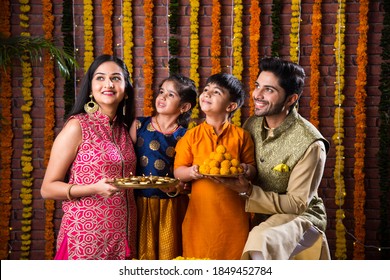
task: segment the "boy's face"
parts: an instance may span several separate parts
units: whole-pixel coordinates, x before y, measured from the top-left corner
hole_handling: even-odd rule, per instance
[[[213,83],[211,83],[206,85],[204,89],[199,98],[199,102],[201,110],[207,115],[214,114],[228,114],[237,107],[237,103],[230,101],[230,95],[228,90]]]

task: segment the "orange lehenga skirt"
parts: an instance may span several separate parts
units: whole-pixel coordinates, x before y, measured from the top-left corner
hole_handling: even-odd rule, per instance
[[[149,198],[140,196],[136,198],[138,218],[138,259],[143,260],[171,260],[182,255],[182,224],[188,204],[189,196],[184,194],[177,197],[164,199],[157,197],[153,197]]]

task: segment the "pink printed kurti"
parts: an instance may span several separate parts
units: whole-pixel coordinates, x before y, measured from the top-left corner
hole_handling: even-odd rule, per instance
[[[70,201],[63,201],[63,209],[64,213],[57,241],[58,251],[55,259],[122,259],[135,257],[136,219],[136,208],[132,190],[124,190],[108,199],[99,195],[94,195]],[[69,183],[80,185],[89,185],[97,182],[103,178],[109,178],[128,177],[131,173],[135,175],[136,158],[132,142],[126,127],[115,122],[110,126],[108,117],[96,111],[93,115],[81,114],[71,117],[79,120],[82,131],[82,142],[79,148],[75,159],[69,170]]]

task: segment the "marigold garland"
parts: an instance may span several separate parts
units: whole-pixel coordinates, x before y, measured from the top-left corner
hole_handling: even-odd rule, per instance
[[[355,185],[354,194],[354,199],[355,237],[360,242],[355,242],[353,259],[364,259],[365,224],[366,218],[364,211],[365,199],[366,196],[364,182],[365,177],[364,170],[365,146],[366,135],[365,131],[366,127],[366,112],[365,102],[367,94],[365,88],[367,75],[366,70],[367,62],[367,35],[369,26],[368,25],[368,10],[369,0],[360,0],[359,13],[359,37],[357,51],[357,64],[358,68],[356,81],[355,82],[356,88],[355,93],[356,103],[354,112],[355,118],[355,129],[356,137],[354,159],[355,157],[354,172]]]
[[[93,29],[93,0],[83,0],[84,6],[83,4],[84,10],[83,16],[84,24],[84,71],[86,72],[91,64],[92,64],[94,57],[93,36],[94,38]]]
[[[133,30],[132,7],[132,0],[123,0],[123,27],[124,45],[123,47],[124,51],[123,55],[124,57],[124,61],[128,69],[131,79],[132,81],[133,69],[133,48],[134,44],[133,39]]]
[[[301,13],[301,1],[299,0],[292,0],[291,8],[292,12],[291,20],[290,43],[290,60],[295,63],[299,64],[299,33],[300,29]]]
[[[154,5],[152,0],[145,0],[144,3],[145,24],[144,33],[145,41],[144,52],[145,62],[143,66],[144,76],[145,91],[144,96],[144,106],[143,108],[145,116],[151,116],[153,113],[153,108],[152,104],[153,96],[153,75],[154,71],[153,52],[152,50],[153,46],[153,9]]]
[[[54,141],[54,126],[55,122],[54,99],[55,77],[54,72],[54,61],[47,52],[44,58],[44,71],[43,84],[45,88],[45,116],[44,139],[44,166],[46,167],[48,163],[52,146]],[[45,222],[45,259],[53,259],[54,253],[54,226],[53,222],[54,210],[54,200],[45,200],[46,217]],[[46,39],[50,40],[53,38],[54,22],[54,17],[52,13],[52,4],[51,0],[42,0],[43,8],[43,24],[42,26]]]
[[[242,11],[243,9],[242,0],[234,0],[234,16],[233,33],[234,31],[233,38],[233,55],[234,59],[233,70],[233,74],[238,80],[242,81],[243,64],[242,51],[242,40],[243,36],[242,19]],[[232,122],[237,126],[241,126],[241,110],[239,107],[235,112],[232,118]]]
[[[104,26],[104,44],[103,53],[112,55],[113,53],[113,35],[112,22],[113,8],[114,10],[113,4],[113,0],[102,0],[102,7],[101,5],[103,18]]]
[[[23,78],[22,83],[22,92],[24,103],[21,108],[23,119],[22,127],[23,133],[23,146],[21,160],[22,175],[24,179],[22,181],[22,187],[20,195],[23,207],[22,216],[23,218],[21,222],[22,226],[21,229],[22,232],[21,237],[21,252],[20,259],[28,259],[30,254],[31,244],[31,227],[32,219],[31,221],[32,213],[32,187],[34,179],[32,175],[33,170],[32,157],[32,148],[33,144],[32,135],[32,120],[30,115],[33,103],[32,92],[32,69],[30,59],[28,55],[23,55],[21,64],[22,68],[22,74]],[[19,21],[22,29],[26,29],[29,27],[29,16],[25,13],[23,19],[27,19]],[[28,6],[29,2],[28,0],[20,0],[19,3]],[[25,31],[21,33],[21,36],[31,36],[27,29]]]
[[[343,260],[347,258],[346,249],[345,227],[343,223],[345,216],[344,210],[342,208],[346,194],[344,176],[344,148],[343,144],[344,134],[344,110],[342,107],[345,97],[343,93],[344,87],[345,61],[345,46],[344,42],[345,32],[345,0],[339,0],[337,16],[337,22],[335,26],[336,33],[334,47],[335,52],[336,68],[335,96],[334,103],[336,107],[334,114],[334,122],[335,132],[332,138],[335,145],[335,149],[336,153],[335,158],[334,180],[335,184],[335,204],[339,207],[336,211],[336,246],[335,257],[340,260]]]
[[[252,93],[255,87],[255,83],[259,74],[259,48],[258,43],[260,39],[260,30],[261,24],[260,19],[261,11],[260,4],[260,0],[251,0],[250,14],[251,16],[249,30],[250,36],[249,40],[250,44],[250,48],[249,71],[249,75],[250,79],[249,88],[250,93]],[[254,102],[250,95],[249,102],[249,114],[252,115],[254,114]]]
[[[310,80],[310,92],[311,96],[310,105],[310,121],[315,127],[319,128],[319,86],[320,74],[319,70],[320,58],[320,43],[322,30],[321,21],[322,18],[321,7],[322,0],[315,0],[313,7],[312,26],[312,50],[310,58],[310,67],[311,71]]]
[[[199,88],[199,75],[198,71],[199,65],[199,24],[198,20],[199,8],[200,5],[199,0],[190,0],[191,15],[190,16],[190,73],[190,77],[194,82],[196,87]],[[196,121],[199,117],[199,103],[193,108],[191,117],[192,121],[189,124],[189,129],[196,126]]]
[[[220,59],[221,55],[221,28],[220,24],[221,16],[221,5],[219,0],[213,0],[212,9],[212,13],[211,17],[212,27],[211,50],[211,65],[212,63],[211,73],[212,75],[221,72],[221,63]]]
[[[1,131],[2,137],[0,137],[0,220],[0,259],[3,260],[7,259],[9,252],[10,227],[12,189],[11,180],[12,176],[11,167],[11,161],[13,154],[12,142],[14,137],[12,129],[12,115],[11,111],[12,105],[12,88],[10,70],[10,66],[5,70],[0,68],[0,97],[1,117],[0,115]],[[0,10],[0,31],[7,39],[10,35],[10,4],[8,0],[5,0],[2,7]]]

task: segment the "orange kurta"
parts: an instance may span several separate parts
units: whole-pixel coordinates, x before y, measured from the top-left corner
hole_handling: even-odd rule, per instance
[[[200,179],[192,182],[192,190],[188,207],[183,224],[183,257],[192,258],[206,258],[219,260],[228,259],[240,259],[249,231],[249,214],[245,212],[245,200],[235,192],[209,179]],[[176,154],[174,167],[200,165],[208,158],[211,152],[215,150],[218,145],[224,145],[233,158],[239,159],[241,163],[255,165],[254,145],[249,133],[241,128],[229,123],[225,124],[220,135],[215,134],[213,127],[204,122],[187,132],[179,141],[176,146]]]

